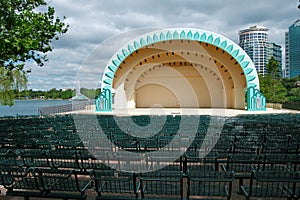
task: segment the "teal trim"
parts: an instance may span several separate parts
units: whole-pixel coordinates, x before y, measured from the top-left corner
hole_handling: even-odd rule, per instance
[[[227,45],[227,41],[226,40],[222,42],[220,46],[221,49],[225,49]]]
[[[158,34],[154,34],[153,39],[153,43],[155,43],[159,42],[159,39],[157,35]],[[150,44],[150,42],[147,43]],[[149,35],[149,37],[150,37],[150,36]],[[151,43],[152,43],[152,42],[151,41]]]
[[[184,31],[183,30],[180,34],[180,39],[186,39],[186,35]],[[174,39],[176,39],[175,36]]]
[[[214,42],[213,44],[216,46],[219,46],[220,42],[220,38],[217,38]]]
[[[153,41],[151,37],[149,36],[147,36],[147,44],[149,44],[153,43]]]
[[[166,35],[166,39],[168,40],[172,40],[173,39],[172,36],[171,32],[169,30]]]
[[[115,73],[117,68],[114,66],[110,65],[109,67],[108,65],[108,68],[110,71]]]
[[[105,76],[109,78],[113,79],[114,75],[114,73],[112,72],[109,72],[105,73]]]
[[[122,54],[117,54],[118,59],[121,63],[125,58]]]
[[[250,111],[266,111],[266,99],[262,93],[257,89],[254,87],[249,87],[247,91],[247,110]]]
[[[123,49],[122,48],[122,53],[124,56],[125,57],[129,56],[131,54],[127,51],[129,50]]]
[[[254,69],[248,68],[244,70],[244,72],[246,75],[250,74],[253,70]]]
[[[252,87],[256,88],[258,86],[254,83],[249,83],[248,85],[249,87],[247,88]]]
[[[240,63],[244,60],[245,56],[246,55],[241,55],[239,56],[238,56],[236,60]]]
[[[233,50],[233,45],[228,46],[225,50],[226,51],[229,53]]]
[[[135,50],[133,46],[129,45],[128,44],[128,49],[130,53],[130,54],[134,52]]]
[[[193,36],[192,32],[190,30],[187,35],[187,39],[192,40]]]
[[[139,42],[135,41],[134,42],[134,46],[135,50],[139,49],[141,47]]]
[[[115,66],[118,68],[118,66],[122,63],[118,60],[113,60],[112,62],[114,65]]]
[[[204,32],[201,36],[200,41],[206,41],[206,34]]]
[[[140,42],[141,46],[146,46],[147,45],[146,41],[142,38],[141,37]]]
[[[117,52],[110,62],[111,62],[105,70],[103,76],[101,89],[106,88],[111,88],[113,80],[114,74],[119,66],[130,54],[143,47],[152,44],[164,41],[181,39],[179,40],[192,40],[210,44],[215,46],[225,51],[233,57],[241,67],[244,73],[246,80],[247,85],[247,89],[253,87],[259,90],[259,82],[257,73],[253,63],[250,58],[243,49],[236,44],[230,40],[222,36],[215,33],[201,30],[197,29],[167,29],[153,32],[139,37],[126,45],[122,48],[120,52]]]
[[[103,82],[103,83],[111,86],[112,84],[112,79],[105,79]],[[107,77],[106,73],[105,76]]]
[[[106,88],[108,89],[104,89],[100,94],[95,101],[96,109],[96,111],[107,111],[105,112],[109,111],[112,111],[112,96],[111,89]]]
[[[247,68],[250,63],[249,61],[246,61],[240,64],[243,69]]]
[[[251,82],[257,78],[255,76],[247,75],[246,76],[247,82]]]
[[[207,40],[206,42],[210,44],[213,44],[213,37],[214,36],[210,35]]]
[[[162,32],[160,35],[160,41],[158,41],[158,42],[166,40],[165,39],[165,34]]]
[[[179,39],[179,35],[177,31],[176,30],[173,34],[173,39]]]
[[[200,36],[199,32],[196,32],[194,35],[193,41],[194,40],[199,41]]]
[[[231,53],[232,57],[236,58],[239,54],[239,50],[237,50],[239,49],[235,50]]]

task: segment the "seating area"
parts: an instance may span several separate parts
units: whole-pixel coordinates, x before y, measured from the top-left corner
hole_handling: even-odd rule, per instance
[[[227,117],[222,116],[182,116],[178,115],[156,116],[142,116],[82,115],[72,115],[41,116],[0,118],[0,183],[5,189],[5,196],[23,197],[27,200],[32,197],[41,198],[68,199],[88,199],[91,192],[95,194],[92,198],[99,199],[268,199],[272,198],[287,199],[300,199],[300,114],[279,114],[243,115]],[[182,127],[181,123],[191,123]],[[101,132],[105,133],[102,137],[98,136]],[[192,127],[198,127],[194,131]]]

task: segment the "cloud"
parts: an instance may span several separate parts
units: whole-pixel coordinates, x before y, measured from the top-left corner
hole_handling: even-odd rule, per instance
[[[238,31],[257,24],[269,27],[269,40],[281,45],[284,49],[284,34],[292,23],[297,19],[298,11],[298,2],[294,1],[272,0],[246,0],[242,1],[238,0],[216,0],[212,1],[200,0],[153,0],[149,1],[145,0],[126,0],[122,1],[116,0],[89,0],[85,1],[77,0],[53,0],[49,5],[54,7],[57,15],[62,19],[66,15],[66,21],[70,26],[69,31],[64,35],[60,36],[60,40],[53,42],[54,50],[48,55],[49,60],[44,67],[40,68],[28,63],[27,68],[32,68],[32,73],[29,74],[29,87],[33,89],[41,89],[45,90],[53,88],[74,88],[74,82],[79,71],[84,76],[89,77],[84,85],[88,85],[89,80],[98,79],[101,75],[102,69],[118,46],[107,46],[99,51],[99,47],[109,38],[115,37],[128,31],[148,27],[156,27],[160,28],[175,27],[184,27],[197,28],[212,31],[221,34],[238,43]]]

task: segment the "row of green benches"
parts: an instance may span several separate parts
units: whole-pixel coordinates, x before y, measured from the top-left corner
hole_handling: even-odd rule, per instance
[[[236,127],[242,127],[246,131],[258,131],[262,130],[270,132],[273,130],[278,131],[288,131],[288,128],[292,129],[299,128],[298,123],[300,119],[299,115],[289,115],[284,117],[280,117],[280,115],[262,115],[264,116],[256,115],[249,117],[242,116],[236,117],[223,117],[225,120],[224,128],[230,131]],[[0,124],[1,130],[6,130],[10,132],[27,131],[48,130],[57,131],[71,129],[76,129],[72,115],[68,115],[64,116],[38,117],[24,119],[20,118],[12,119],[0,119]],[[116,121],[125,122],[129,120],[133,120],[136,124],[140,126],[144,126],[150,123],[150,116],[135,116],[131,117],[102,116],[102,115],[95,118],[97,123],[101,125],[102,128],[109,129],[114,129],[114,131],[117,131],[116,127],[118,127]],[[178,124],[183,116],[167,116],[166,126],[170,125],[170,126]],[[211,120],[209,116],[187,116],[200,119],[199,125],[211,125],[210,122]],[[90,123],[88,122],[90,117],[85,115],[79,117],[80,119],[85,120],[88,125],[87,129],[91,128],[96,127],[95,120]],[[158,121],[162,116],[151,116],[151,121]],[[130,130],[130,127],[127,128]]]
[[[157,138],[147,139],[140,139],[138,138],[132,139],[125,137],[119,137],[115,136],[114,140],[110,140],[107,138],[103,141],[103,136],[99,137],[92,135],[86,134],[83,136],[73,135],[73,137],[52,139],[52,137],[38,138],[33,139],[24,137],[24,139],[17,137],[13,140],[7,138],[1,147],[3,149],[40,149],[44,150],[63,149],[67,149],[80,150],[86,148],[96,148],[100,149],[107,148],[114,152],[117,149],[122,149],[127,151],[144,152],[156,151],[162,149],[170,150],[170,151],[188,147],[186,151],[189,153],[206,150],[205,147],[209,147],[209,151],[215,152],[226,155],[229,153],[237,153],[242,152],[262,154],[271,153],[300,153],[300,142],[296,138],[288,139],[291,137],[273,137],[267,136],[267,139],[263,139],[263,136],[236,137],[232,138],[232,135],[222,135],[218,138],[184,138],[185,137],[180,138],[171,136],[162,136]],[[110,141],[111,143],[107,142],[105,141]]]
[[[221,136],[234,136],[235,138],[248,137],[253,137],[256,135],[276,137],[286,137],[287,135],[293,138],[299,139],[299,136],[296,131],[300,129],[295,129],[296,133],[292,134],[293,130],[292,125],[284,131],[278,131],[274,133],[270,130],[275,127],[268,127],[268,130],[263,132],[257,130],[254,125],[251,130],[246,130],[242,127],[238,128],[234,127],[229,128],[224,127],[220,127],[215,131],[222,131]],[[35,130],[34,131],[22,132],[20,133],[16,132],[12,133],[18,137],[22,137],[22,133],[24,137],[30,137],[35,136],[38,134],[42,137],[60,137],[58,138],[77,136],[76,132],[78,127],[74,127],[71,129],[55,131],[50,126],[48,130],[40,132]],[[110,140],[115,140],[120,137],[125,137],[130,138],[131,134],[129,130],[125,131],[121,130],[116,123],[113,128],[106,129],[105,127],[97,127],[97,129],[89,126],[83,126],[83,131],[87,134],[92,134],[96,133],[101,128]],[[158,138],[160,136],[173,136],[177,134],[178,128],[174,127],[170,128],[171,127],[164,129],[157,133],[155,133],[155,138]],[[207,126],[213,126],[210,124],[206,125],[200,124],[196,136],[200,138],[206,135],[208,130],[207,131]],[[189,132],[189,129],[182,129],[181,132]],[[151,128],[152,127],[147,127],[147,130]],[[167,127],[168,124],[164,125]],[[213,129],[209,131],[214,131]],[[130,129],[130,127],[127,128]]]
[[[273,114],[269,115],[265,114],[266,115],[243,115],[235,117],[222,117],[226,119],[224,126],[229,128],[231,127],[242,126],[246,130],[250,130],[254,128],[263,128],[266,130],[278,129],[277,130],[283,129],[286,127],[299,128],[300,116],[297,114],[281,114],[277,115]],[[43,129],[46,127],[52,127],[54,130],[65,129],[68,127],[74,128],[75,127],[72,115],[56,115],[58,116],[36,117],[28,117],[6,118],[0,118],[0,127],[5,127],[9,130],[13,130],[14,132],[18,130],[29,130],[25,127],[31,127],[31,129]],[[144,126],[148,124],[152,121],[164,119],[164,117],[160,116],[107,116],[99,115],[96,119],[101,123],[102,127],[113,128],[116,126],[115,119],[122,122],[131,119],[139,125]],[[210,116],[190,116],[192,117],[196,117],[200,119],[200,123],[210,124]],[[169,121],[178,123],[182,116],[167,116]],[[83,115],[82,118],[86,118],[87,121],[90,117]]]
[[[126,152],[118,152],[114,153],[109,151],[99,151],[98,155],[92,155],[89,151],[84,149],[80,150],[65,149],[55,150],[44,150],[34,149],[20,150],[11,149],[7,150],[1,149],[0,154],[0,166],[5,167],[37,167],[68,169],[80,170],[84,174],[88,173],[92,170],[97,169],[103,169],[103,167],[108,166],[121,170],[127,170],[136,171],[141,170],[145,171],[159,169],[167,166],[169,170],[186,172],[195,168],[195,170],[216,171],[220,171],[222,165],[222,169],[228,171],[234,171],[237,173],[248,174],[248,178],[252,170],[270,170],[272,168],[276,170],[292,171],[296,171],[300,170],[300,154],[296,153],[290,154],[282,153],[268,154],[230,153],[225,156],[220,157],[218,154],[209,154],[206,156],[200,158],[196,151],[193,155],[188,152],[174,151],[169,151],[158,153],[147,153],[135,156],[127,155]]]
[[[47,198],[74,199],[87,199],[87,189],[93,189],[97,192],[96,199],[118,199],[122,200],[127,199],[193,199],[219,197],[231,199],[233,187],[232,184],[235,176],[235,172],[218,172],[214,171],[188,172],[186,176],[182,172],[166,171],[158,171],[141,174],[137,174],[112,170],[102,170],[92,171],[90,176],[81,176],[74,170],[41,169],[37,168],[31,168],[24,170],[21,168],[12,168],[6,169],[0,168],[0,184],[7,189],[6,196],[21,196],[28,200],[30,197]],[[249,183],[240,186],[239,194],[245,196],[245,200],[253,197],[298,199],[300,194],[300,172],[262,171],[252,171]]]
[[[94,139],[93,135],[97,132],[87,132],[84,136],[76,134],[76,128],[72,121],[72,116],[65,116],[64,117],[37,118],[40,121],[45,121],[43,131],[34,130],[30,130],[30,126],[20,132],[11,132],[7,135],[4,134],[1,140],[2,148],[33,149],[42,149],[65,148],[82,149]],[[225,156],[229,153],[240,151],[256,151],[263,154],[270,153],[296,153],[300,151],[299,134],[292,134],[286,135],[280,132],[271,134],[267,132],[256,132],[256,126],[253,125],[254,119],[249,120],[253,130],[244,130],[248,127],[236,128],[240,125],[239,119],[244,117],[239,117],[236,119],[227,118],[228,122],[224,127],[221,134],[215,140],[218,140],[216,144],[210,144],[216,147],[211,150],[221,154],[222,152]],[[166,129],[164,133],[160,133],[160,136],[151,137],[146,139],[142,138],[133,137],[123,132],[117,131],[116,123],[114,121],[114,117],[110,116],[98,116],[99,120],[105,121],[103,126],[114,127],[108,130],[107,137],[111,142],[119,148],[129,151],[155,151],[164,147],[174,138],[177,128],[172,131]],[[201,123],[199,127],[199,133],[197,133],[188,150],[193,154],[193,149],[200,148],[203,143],[215,142],[214,139],[204,139],[206,134],[207,128],[209,124],[209,117],[205,116],[207,122]],[[143,119],[143,123],[136,120],[140,125],[147,122],[148,116],[137,116],[136,119]],[[168,116],[170,123],[178,123],[179,117]],[[62,128],[57,130],[52,128],[55,123],[55,118]],[[130,119],[130,117],[119,117],[124,121]],[[268,125],[267,130],[269,131],[274,128]],[[30,119],[30,123],[34,124],[34,119]],[[47,124],[50,118],[52,123]],[[270,120],[264,120],[270,124]],[[84,120],[86,116],[81,116]],[[101,141],[98,146],[102,146]],[[21,119],[17,119],[19,122]],[[290,126],[296,126],[292,124]],[[286,131],[290,131],[288,128]]]

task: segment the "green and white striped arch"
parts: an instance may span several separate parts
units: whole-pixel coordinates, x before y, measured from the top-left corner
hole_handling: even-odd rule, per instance
[[[223,50],[233,57],[242,69],[246,80],[247,90],[256,91],[251,93],[251,98],[248,93],[247,100],[247,110],[265,110],[265,99],[259,90],[259,78],[255,67],[251,59],[241,47],[229,39],[223,36],[213,32],[198,29],[180,28],[174,28],[170,29],[165,29],[152,32],[140,36],[130,41],[117,51],[108,63],[109,63],[106,67],[103,74],[101,84],[101,89],[102,93],[96,101],[96,111],[112,111],[112,100],[111,93],[114,76],[121,63],[131,54],[137,50],[146,46],[149,45],[160,42],[174,40],[188,40],[197,41],[210,44]],[[249,99],[256,99],[256,95],[264,99],[259,100],[260,105],[258,107],[256,100],[250,101],[249,103]]]

